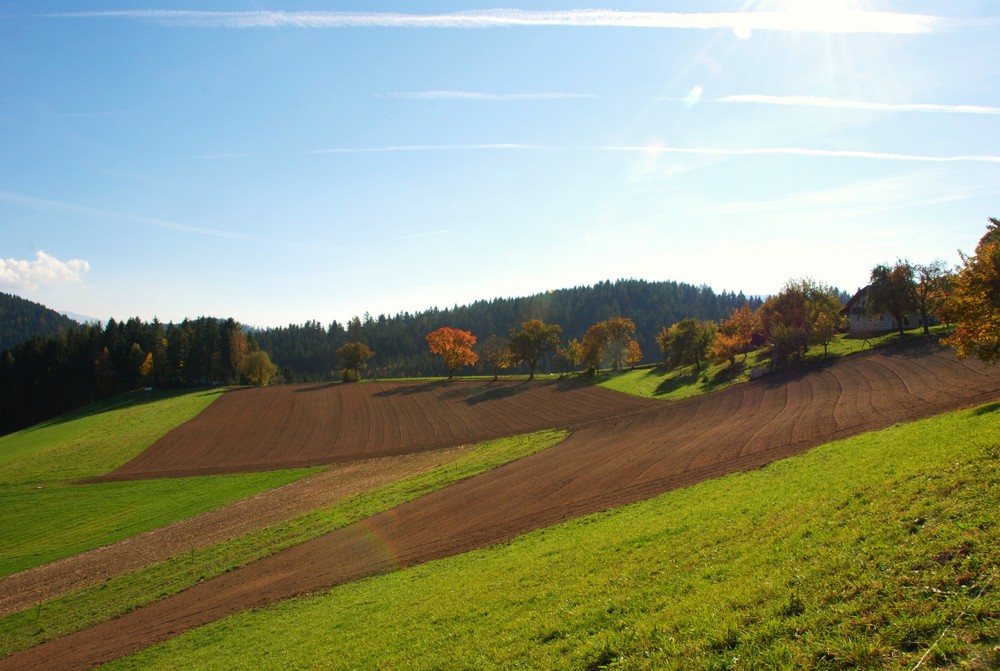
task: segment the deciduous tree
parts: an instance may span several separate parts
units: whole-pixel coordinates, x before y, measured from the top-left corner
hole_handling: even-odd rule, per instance
[[[251,383],[257,386],[267,386],[277,371],[277,366],[273,364],[268,353],[260,349],[247,354],[243,361],[241,372]]]
[[[954,348],[961,359],[971,355],[990,363],[1000,362],[1000,219],[990,218],[987,232],[980,240],[973,255],[967,256],[962,253],[962,266],[954,277],[951,296],[948,300],[948,307],[955,323],[955,331],[942,342]]]
[[[834,317],[828,312],[824,311],[818,313],[812,325],[811,342],[822,345],[824,349],[824,359],[828,353],[828,346],[835,336],[838,330],[839,320]]]
[[[717,328],[714,322],[689,318],[680,321],[661,331],[657,339],[668,365],[674,367],[681,365],[694,364],[696,371],[700,371],[701,362],[705,359],[717,332]]]
[[[139,371],[140,379],[144,385],[149,379],[154,369],[154,360],[152,352],[146,353],[142,363],[140,364]]]
[[[742,353],[745,360],[752,345],[754,335],[761,331],[761,320],[759,315],[745,304],[739,308],[732,311],[729,317],[720,324],[718,334],[708,355],[710,359],[728,360],[731,366],[735,365],[735,355]]]
[[[768,298],[759,310],[762,333],[771,350],[773,366],[787,365],[789,358],[803,355],[810,344],[828,344],[841,323],[839,313],[841,306],[837,291],[827,285],[808,278],[788,281],[778,295]]]
[[[717,361],[728,360],[730,366],[736,366],[736,356],[743,351],[743,347],[741,339],[735,335],[725,333],[720,331],[714,340],[712,345],[707,354],[708,359]]]
[[[227,381],[232,381],[238,377],[244,360],[250,349],[248,339],[240,326],[232,320],[228,320],[226,325],[229,326],[229,321],[232,321],[232,326],[228,329],[229,333],[228,338],[228,358]]]
[[[625,355],[625,359],[631,368],[633,368],[642,361],[643,355],[639,343],[633,339],[629,343]]]
[[[924,334],[929,335],[929,322],[932,317],[936,317],[947,291],[947,285],[951,272],[943,260],[936,260],[928,264],[918,264],[913,266],[916,284],[915,293],[917,308],[921,316]]]
[[[361,373],[367,366],[367,361],[374,356],[374,352],[363,342],[358,341],[348,343],[336,350],[336,354],[340,362],[341,368],[341,379],[345,382],[350,382],[359,381],[361,377]]]
[[[629,344],[634,338],[636,329],[633,321],[629,318],[613,317],[594,324],[584,334],[582,346],[585,361],[594,368],[599,368],[604,361],[608,361],[614,370],[620,370],[626,359]]]
[[[442,327],[426,335],[426,338],[430,352],[441,357],[448,371],[448,379],[453,378],[455,370],[467,366],[474,365],[478,359],[478,355],[472,349],[478,339],[470,332],[448,327]]]
[[[880,264],[872,269],[868,291],[868,311],[874,314],[885,312],[889,313],[896,324],[899,333],[903,334],[906,315],[917,309],[916,282],[914,276],[914,267],[906,260],[897,260],[896,265]]]
[[[572,373],[576,371],[581,363],[584,361],[583,346],[581,342],[575,338],[570,340],[566,347],[559,347],[556,352],[556,357],[565,373]]]
[[[493,381],[498,380],[500,370],[504,369],[510,366],[511,357],[507,343],[494,334],[488,337],[478,348],[479,362],[480,366],[485,370],[493,374]]]
[[[538,319],[533,319],[522,322],[520,329],[513,330],[510,335],[509,347],[514,364],[527,363],[529,367],[529,379],[533,380],[538,362],[542,354],[556,350],[559,345],[561,326],[555,324],[549,325]]]

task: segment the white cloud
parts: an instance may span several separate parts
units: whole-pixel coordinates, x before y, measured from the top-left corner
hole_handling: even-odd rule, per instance
[[[356,27],[387,28],[439,28],[468,29],[502,27],[534,27],[543,26],[677,29],[730,29],[746,35],[755,30],[827,33],[866,33],[921,34],[965,26],[967,22],[929,15],[857,10],[819,11],[812,6],[808,11],[682,13],[579,9],[559,11],[540,11],[509,9],[497,9],[436,14],[414,14],[379,12],[309,12],[253,11],[241,12],[178,10],[131,10],[61,13],[49,15],[63,17],[118,18],[150,21],[165,25],[232,28],[349,28]]]
[[[609,151],[675,154],[740,156],[769,155],[786,155],[825,158],[852,158],[877,160],[924,162],[940,163],[961,162],[977,162],[1000,163],[1000,155],[971,155],[937,156],[853,150],[829,150],[794,147],[750,148],[699,148],[658,146],[654,147],[638,145],[640,146],[612,146],[590,147],[596,151]]]
[[[87,261],[78,259],[62,261],[40,250],[36,254],[35,260],[5,259],[0,259],[0,282],[29,290],[34,289],[43,284],[50,284],[72,282],[80,282],[83,274],[89,271],[90,265]]]
[[[770,105],[816,107],[888,112],[925,112],[971,114],[1000,115],[1000,107],[972,105],[956,105],[921,103],[884,103],[811,96],[780,96],[753,94],[742,94],[715,98],[711,102],[761,104]]]
[[[793,95],[737,94],[715,98],[703,98],[703,88],[696,85],[686,97],[662,97],[654,100],[682,102],[689,106],[701,101],[713,103],[749,104],[802,107],[813,107],[884,112],[910,112],[991,115],[1000,115],[1000,107],[979,105],[926,103],[886,103],[817,96]],[[607,99],[607,96],[585,93],[549,92],[525,93],[498,93],[443,90],[387,93],[380,97],[395,99],[426,100],[461,100],[484,101]]]
[[[601,97],[593,94],[564,93],[558,92],[524,93],[512,93],[504,94],[461,91],[439,91],[401,92],[386,93],[386,98],[425,100],[467,100],[490,101],[535,100],[584,99],[593,99]]]
[[[492,144],[460,144],[438,145],[393,145],[381,147],[341,148],[331,148],[312,150],[310,154],[336,154],[369,153],[414,152],[441,151],[505,150],[553,150],[557,148],[538,145],[532,145],[508,143],[494,143]]]
[[[831,150],[796,147],[735,148],[703,147],[680,147],[661,145],[617,145],[578,147],[564,147],[510,143],[485,144],[411,145],[394,145],[379,147],[333,148],[312,150],[311,154],[339,154],[409,152],[497,150],[624,152],[642,153],[651,161],[661,154],[680,154],[714,156],[784,155],[823,158],[846,158],[893,161],[943,163],[965,162],[984,163],[1000,163],[1000,155],[964,155],[940,156],[854,150]]]

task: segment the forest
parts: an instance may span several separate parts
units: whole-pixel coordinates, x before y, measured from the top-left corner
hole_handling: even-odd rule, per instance
[[[234,320],[202,317],[177,324],[164,324],[158,321],[144,322],[136,318],[121,322],[111,319],[104,326],[94,323],[73,326],[53,336],[38,336],[0,352],[0,403],[4,409],[0,419],[0,433],[7,433],[56,416],[92,401],[148,386],[163,387],[184,387],[239,382],[239,358],[251,348],[251,342]]]
[[[12,294],[0,292],[0,351],[36,336],[54,336],[77,325],[75,321],[47,307]]]

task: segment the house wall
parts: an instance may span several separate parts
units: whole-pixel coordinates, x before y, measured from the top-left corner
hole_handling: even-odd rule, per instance
[[[890,313],[884,313],[873,315],[867,314],[867,296],[862,296],[850,309],[848,316],[849,320],[849,329],[851,333],[872,333],[893,330],[897,327]],[[904,316],[904,329],[916,328],[922,324],[919,315],[914,313]]]

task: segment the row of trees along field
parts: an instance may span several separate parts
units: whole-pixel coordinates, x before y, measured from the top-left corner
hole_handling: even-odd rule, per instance
[[[733,367],[738,356],[762,345],[767,347],[773,371],[796,365],[811,345],[821,345],[825,351],[835,336],[848,326],[843,307],[847,297],[837,289],[811,279],[789,280],[778,294],[770,297],[754,309],[747,300],[737,301],[727,318],[721,320],[687,317],[660,328],[654,339],[666,366],[694,365],[697,372],[707,360],[728,360]],[[907,314],[917,313],[925,335],[932,321],[956,322],[956,330],[943,341],[955,348],[960,357],[974,354],[987,362],[1000,359],[1000,221],[991,219],[974,255],[962,257],[963,267],[955,272],[939,260],[926,264],[913,264],[906,260],[874,266],[866,290],[868,315],[889,313],[902,335]],[[501,370],[526,366],[532,379],[540,360],[550,355],[551,371],[574,372],[583,364],[592,371],[606,365],[616,370],[642,362],[645,356],[636,322],[630,317],[614,316],[589,325],[581,339],[573,338],[561,345],[562,326],[531,318],[509,328],[506,337],[492,333],[477,347],[478,337],[470,330],[441,325],[425,336],[429,353],[438,358],[450,378],[458,370],[478,363],[481,370],[497,376]],[[344,380],[356,380],[375,352],[360,340],[339,349]]]
[[[840,291],[809,279],[789,281],[778,295],[768,298],[755,311],[747,301],[732,309],[728,317],[720,321],[687,317],[659,329],[654,341],[667,366],[694,365],[697,371],[709,359],[726,360],[735,365],[737,356],[747,354],[755,345],[768,344],[775,366],[788,366],[812,344],[828,344],[838,332],[842,321]],[[585,367],[591,371],[606,367],[617,370],[640,363],[647,357],[636,337],[638,328],[632,318],[616,316],[590,324],[580,339],[572,338],[563,344],[561,326],[532,318],[511,329],[505,338],[492,334],[478,347],[478,338],[470,331],[444,326],[426,335],[428,353],[439,357],[450,378],[459,369],[476,364],[496,378],[501,370],[525,366],[531,379],[544,357],[549,357],[551,371],[570,373]],[[342,347],[341,364],[345,380],[357,380],[374,352],[360,341]]]
[[[641,280],[604,281],[592,286],[557,290],[526,297],[485,300],[447,309],[433,308],[420,313],[355,317],[345,324],[334,321],[326,327],[315,321],[284,327],[252,330],[253,336],[279,367],[281,378],[287,381],[325,380],[341,367],[336,351],[348,343],[363,342],[374,354],[368,364],[368,375],[379,378],[440,375],[448,373],[444,360],[428,351],[426,335],[442,327],[474,332],[482,346],[492,335],[502,339],[527,320],[534,319],[560,326],[563,340],[582,339],[585,331],[594,323],[621,315],[632,320],[636,328],[635,338],[650,362],[656,360],[656,338],[661,327],[687,317],[709,320],[723,319],[735,308],[746,305],[755,310],[763,301],[759,298],[731,292],[716,293],[709,287],[673,282],[649,282]],[[539,371],[553,370],[551,357],[547,356],[538,361]]]

